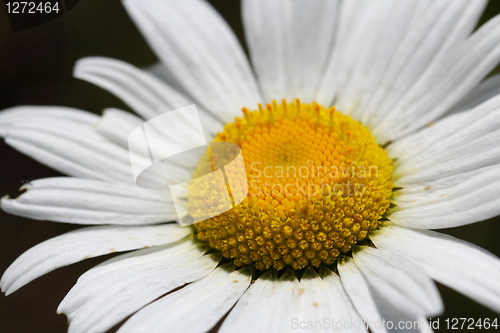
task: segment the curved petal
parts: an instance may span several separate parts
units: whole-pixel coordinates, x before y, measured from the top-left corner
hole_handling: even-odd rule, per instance
[[[320,273],[322,277],[322,283],[320,283],[316,277],[309,282],[312,290],[319,290],[324,289],[324,302],[328,303],[332,302],[333,304],[328,306],[323,315],[324,318],[330,314],[335,314],[335,321],[344,323],[342,331],[346,329],[353,332],[368,332],[365,321],[356,310],[351,300],[345,290],[339,276],[328,269],[323,269]],[[316,316],[319,321],[323,316]],[[335,325],[338,330],[337,322]],[[323,327],[327,330],[328,330],[328,327]],[[323,288],[321,288],[321,284],[323,284]]]
[[[117,332],[122,333],[134,333],[142,331],[152,333],[175,332],[206,333],[231,309],[248,287],[251,281],[252,275],[249,269],[235,271],[234,268],[226,265],[218,268],[205,277],[191,284],[156,301],[142,309],[131,317]]]
[[[379,138],[380,142],[390,142],[416,130],[430,123],[444,114],[478,85],[483,79],[498,63],[500,59],[500,15],[489,21],[462,43],[451,49],[449,53],[424,74],[412,88],[407,91],[397,104],[393,106],[380,123],[372,124],[372,131]],[[434,89],[429,89],[430,85]]]
[[[129,134],[139,126],[143,124],[143,120],[128,112],[116,109],[106,109],[96,125],[94,129],[109,140],[123,148],[128,149]],[[177,174],[179,179],[188,179],[199,162],[199,157],[195,154],[189,154],[184,153],[184,158],[173,161],[171,158],[169,161],[163,160],[163,164],[168,166],[168,172]],[[160,140],[164,140],[172,146],[177,145],[179,149],[182,147],[182,142],[189,138],[189,128],[181,121],[186,121],[187,118],[179,119],[179,126],[173,126],[174,131],[162,131],[161,128],[155,127],[155,132]],[[166,179],[161,174],[152,173],[159,178],[149,177],[149,185],[156,181],[157,186],[153,188],[165,187],[162,183],[158,184],[158,179]],[[208,136],[207,140],[211,140]]]
[[[438,291],[434,283],[415,265],[406,261],[401,257],[391,252],[384,250],[368,247],[364,247],[353,255],[354,262],[363,274],[370,287],[371,293],[378,298],[382,299],[396,308],[401,310],[410,315],[417,316],[430,316],[440,314],[443,310],[443,305]]]
[[[458,145],[460,141],[467,141],[462,139],[458,140],[456,136],[450,137],[436,144],[435,149],[431,149],[417,158],[412,158],[413,166],[409,163],[396,169],[394,173],[396,180],[395,182],[400,186],[411,184],[426,182],[471,171],[476,169],[488,167],[500,163],[500,150],[499,146],[500,138],[500,130],[490,131],[494,128],[490,129],[485,128],[485,133],[474,133],[482,136],[477,138],[473,138],[462,145]],[[457,146],[449,146],[454,140]],[[496,123],[492,121],[491,126],[493,127]],[[449,147],[448,151],[445,147]]]
[[[382,0],[368,4],[369,15],[364,22],[358,22],[363,25],[366,34],[362,36],[362,43],[358,46],[355,65],[351,68],[348,76],[339,88],[338,97],[335,103],[336,107],[358,119],[362,118],[364,110],[362,106],[369,100],[387,71],[394,65],[394,58],[405,37],[412,29],[412,23],[421,20],[421,13],[428,2],[412,1]]]
[[[157,79],[145,72],[131,65],[121,61],[113,59],[101,57],[91,57],[78,60],[75,65],[73,73],[74,77],[87,81],[109,91],[129,105],[135,112],[148,121],[162,112],[169,111],[170,104],[181,104],[185,106],[193,103],[173,90],[171,90],[165,85]],[[159,94],[160,90],[163,94]]]
[[[448,55],[453,47],[462,42],[472,31],[476,25],[487,1],[471,1],[463,0],[453,1],[439,0],[437,1],[419,1],[420,5],[414,15],[414,19],[410,24],[408,32],[401,42],[382,78],[374,88],[372,94],[364,98],[359,108],[361,112],[363,123],[367,124],[372,127],[381,121],[391,109],[424,73],[429,70],[444,57]]]
[[[374,293],[374,299],[380,312],[384,319],[380,326],[386,328],[388,332],[412,332],[416,333],[421,332],[433,332],[426,317],[407,313],[404,308],[398,308],[391,304],[385,299]]]
[[[54,270],[86,259],[107,254],[172,243],[186,237],[191,231],[187,228],[181,228],[176,223],[156,226],[113,227],[109,226],[89,227],[75,230],[48,240],[33,247],[16,259],[3,274],[0,284],[3,291],[7,296],[37,278]]]
[[[275,271],[270,271],[255,281],[229,314],[220,328],[220,332],[224,333],[237,331],[246,332],[261,332],[265,333],[306,331],[305,327],[308,323],[321,321],[321,325],[314,327],[315,332],[329,332],[338,330],[342,331],[346,324],[348,329],[354,332],[366,332],[366,328],[360,324],[360,319],[343,288],[339,278],[334,273],[327,269],[323,270],[321,279],[310,267],[304,274],[300,283],[296,278],[293,272],[289,270],[278,280]],[[345,325],[340,328],[335,325]]]
[[[388,331],[379,323],[382,323],[382,318],[372,297],[367,282],[360,271],[351,259],[343,264],[337,265],[342,284],[346,292],[360,316],[368,323],[371,331],[375,333],[384,333]]]
[[[320,80],[324,73],[326,62],[332,51],[334,45],[334,41],[338,19],[339,6],[340,1],[336,0],[327,1],[317,0],[298,0],[292,1],[293,7],[293,11],[290,25],[287,32],[289,36],[287,63],[287,71],[291,85],[292,98],[299,98],[304,101],[312,103],[315,99],[315,90],[318,85]]]
[[[343,1],[340,8],[338,22],[338,26],[332,54],[329,58],[326,65],[324,74],[317,88],[316,96],[319,103],[326,105],[331,105],[337,95],[340,88],[350,75],[358,60],[362,49],[367,45],[366,41],[370,39],[369,37],[381,31],[384,21],[381,16],[390,14],[389,8],[392,2],[388,1],[380,2],[376,3],[364,0],[355,0],[353,1]],[[342,112],[348,112],[346,109]]]
[[[447,114],[459,113],[468,110],[470,110],[495,97],[500,95],[500,73],[487,78],[473,90],[467,95],[454,107],[450,110]]]
[[[465,174],[481,168],[489,168],[500,163],[500,154],[498,150],[500,119],[500,95],[471,110],[453,115],[394,144],[389,150],[390,156],[399,156],[396,165],[393,175],[398,186],[403,187],[434,182],[444,178]]]
[[[485,250],[474,245],[447,235],[427,230],[412,230],[395,226],[386,226],[378,232],[371,238],[375,245],[379,248],[396,253],[405,257],[416,263],[431,278],[467,296],[499,313],[500,313],[500,291],[498,287],[498,281],[500,281],[500,262],[499,258]]]
[[[166,264],[175,266],[193,260],[199,259],[203,254],[192,242],[187,239],[182,239],[176,243],[138,250],[123,254],[117,256],[107,260],[89,270],[79,277],[77,282],[60,304],[58,308],[58,313],[64,313],[71,319],[86,302],[106,288],[119,280],[148,270],[161,264]]]
[[[430,183],[423,187],[422,192],[429,192],[424,195],[414,193],[407,196],[403,192],[400,197],[395,198],[396,207],[389,213],[389,219],[394,223],[405,227],[421,229],[432,229],[456,227],[488,219],[500,214],[500,164],[493,167],[486,168],[469,173],[461,174],[456,177],[448,177],[453,179],[450,183],[458,183],[451,186],[444,188],[442,180],[435,183]],[[444,182],[450,180],[445,178]]]
[[[420,325],[420,332],[425,333],[432,333],[434,332],[431,326],[429,321],[424,317],[422,316],[418,316],[417,319]]]
[[[275,0],[267,1],[247,0],[242,2],[242,17],[252,62],[255,68],[267,101],[299,98],[306,102],[312,102],[314,98],[314,91],[323,73],[326,61],[331,52],[335,32],[338,1],[306,0],[291,1]]]
[[[123,148],[128,149],[128,144],[129,134],[135,129],[143,123],[142,119],[128,112],[116,109],[106,109],[94,129],[109,140]],[[163,164],[168,166],[169,173],[177,173],[177,179],[188,179],[191,175],[195,166],[198,164],[198,157],[193,155],[188,159],[185,153],[184,158],[179,161],[169,161],[163,160]],[[183,126],[179,126],[175,128],[180,131],[177,133],[170,132],[166,133],[160,131],[156,132],[164,140],[168,140],[169,144],[173,145],[186,138],[187,134]],[[157,180],[154,178],[149,178],[150,184]],[[160,180],[165,178],[162,176],[158,175]],[[153,187],[158,189],[158,186]]]
[[[395,307],[387,301],[384,297],[380,297],[377,293],[372,293],[368,284],[360,271],[356,266],[352,260],[337,266],[341,276],[342,284],[360,315],[367,324],[371,332],[390,332],[403,330],[406,332],[432,332],[426,317],[411,315]]]
[[[217,12],[206,1],[194,0],[177,1],[173,0],[162,1],[156,0],[123,0],[124,6],[160,59],[172,75],[192,96],[199,103],[226,122],[232,121],[239,110],[244,106],[253,106],[261,101],[255,80],[243,51],[235,36]]]
[[[449,1],[444,0],[430,1],[372,1],[357,0],[342,2],[334,50],[317,91],[317,101],[329,106],[337,96],[337,107],[344,112],[352,114],[371,127],[381,121],[394,105],[412,86],[426,70],[445,56],[473,30],[486,4],[486,0],[472,2],[467,0]]]
[[[287,49],[287,38],[286,34],[290,24],[293,9],[291,1],[250,1],[242,1],[242,21],[244,25],[245,34],[251,57],[252,63],[255,69],[267,102],[273,99],[280,100],[283,98],[290,99],[294,97],[289,89],[287,81],[287,69],[286,65]]]
[[[5,141],[16,149],[42,163],[71,176],[129,183],[134,182],[130,164],[128,151],[111,142],[95,131],[93,125],[98,121],[98,117],[94,115],[86,121],[75,121],[75,117],[79,119],[83,112],[79,111],[73,116],[69,115],[74,111],[65,111],[68,115],[60,117],[60,108],[55,107],[53,112],[49,112],[48,107],[38,107],[34,106],[6,110],[0,113],[0,124],[4,118],[9,123],[9,127],[5,134]],[[28,113],[35,113],[40,112],[44,117],[30,117]],[[159,181],[153,177],[150,181],[154,183]],[[92,125],[88,120],[94,119],[96,120]]]
[[[216,266],[219,261],[208,255],[201,256],[202,252],[195,248],[181,253],[173,253],[173,246],[163,251],[157,251],[149,255],[143,255],[139,265],[124,265],[123,261],[128,261],[122,258],[100,266],[86,273],[96,274],[102,267],[98,276],[99,282],[89,278],[85,274],[79,279],[78,283],[61,303],[58,311],[66,313],[70,321],[69,333],[96,331],[106,331],[139,309],[168,292],[187,283],[201,278],[209,274]],[[68,307],[75,304],[75,294],[78,301],[84,302],[73,311],[68,311]],[[98,288],[91,285],[92,289],[81,287],[81,284],[97,284]],[[128,259],[133,259],[141,253],[137,253]]]
[[[290,304],[294,301],[299,290],[299,282],[293,273],[290,272],[286,273],[278,280],[276,271],[272,269],[260,277],[255,281],[241,298],[223,322],[219,332],[222,333],[229,333],[238,330],[242,333],[249,332],[261,332],[265,333],[285,331],[290,330]],[[280,307],[273,306],[280,303]],[[272,306],[273,312],[269,311]]]
[[[5,137],[13,125],[30,120],[43,120],[49,118],[55,121],[61,120],[77,124],[83,124],[91,126],[97,122],[99,117],[97,115],[87,112],[67,107],[51,106],[17,106],[0,112],[0,137]]]
[[[158,62],[142,69],[151,74],[165,83],[169,86],[173,88],[186,96],[189,96],[189,92],[184,89],[180,84],[173,76],[173,74],[169,72],[166,66],[162,62]]]
[[[113,108],[109,108],[104,110],[103,114],[96,125],[95,128],[100,134],[106,137],[106,138],[120,146],[128,149],[128,138],[130,133],[136,128],[143,124],[144,120],[128,112]]]
[[[34,181],[23,186],[22,190],[27,190],[16,199],[2,198],[1,206],[4,211],[13,214],[40,220],[49,220],[53,221],[83,224],[149,224],[172,221],[178,218],[171,197],[167,191],[157,190],[145,190],[132,185],[110,183],[106,182],[72,178],[50,178]],[[180,215],[186,212],[179,212]]]
[[[128,104],[133,110],[147,120],[166,112],[182,107],[193,104],[193,101],[167,85],[155,77],[148,73],[127,63],[114,59],[102,57],[91,57],[80,59],[76,64],[74,70],[74,76],[81,79],[91,82],[111,92]],[[198,106],[197,110],[205,130],[209,131],[209,141],[222,127],[221,122],[216,119],[202,108]],[[180,127],[177,134],[181,133],[182,128]]]
[[[426,175],[428,166],[435,165],[438,159],[442,162],[444,158],[449,158],[450,154],[457,154],[462,155],[472,153],[462,148],[473,141],[497,130],[495,126],[498,122],[500,105],[500,95],[497,95],[471,110],[454,114],[440,120],[433,124],[389,145],[387,149],[390,156],[397,159],[395,174],[400,184],[406,184],[414,182],[411,179],[403,180],[405,170],[412,174],[406,176],[415,177],[420,177],[422,172]],[[425,170],[420,170],[418,164],[424,166]],[[415,179],[414,181],[420,182],[422,180]]]
[[[423,204],[433,203],[437,200],[449,195],[451,193],[449,192],[460,193],[455,190],[462,188],[461,184],[476,179],[479,180],[481,175],[491,173],[492,177],[494,174],[493,170],[498,170],[500,166],[497,165],[490,166],[461,173],[456,174],[431,181],[426,181],[408,184],[401,188],[393,198],[393,202],[398,206],[394,210],[409,208]]]

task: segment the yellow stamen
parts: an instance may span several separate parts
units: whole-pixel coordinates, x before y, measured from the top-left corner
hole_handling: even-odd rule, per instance
[[[285,100],[279,105],[274,101],[266,106],[269,112],[265,112],[259,103],[259,111],[250,111],[246,108],[242,109],[244,116],[236,122],[225,125],[223,133],[216,135],[215,142],[226,141],[236,143],[241,147],[246,175],[241,181],[248,183],[248,196],[242,203],[225,213],[195,224],[197,239],[220,251],[224,257],[234,260],[235,265],[240,267],[254,264],[259,271],[274,267],[279,270],[289,266],[297,270],[309,265],[332,264],[350,250],[353,245],[367,237],[368,233],[379,227],[381,218],[388,208],[393,185],[391,180],[392,162],[367,128],[332,107],[327,109],[317,104],[303,104],[297,99],[288,105]],[[196,201],[188,200],[189,211],[194,212],[198,207]],[[201,162],[194,175],[208,173]],[[200,190],[195,188],[189,188],[190,194]]]

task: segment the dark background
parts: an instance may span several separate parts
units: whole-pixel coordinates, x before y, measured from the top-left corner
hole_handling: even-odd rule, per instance
[[[34,28],[13,34],[10,28],[4,6],[0,7],[0,109],[18,105],[60,105],[78,108],[100,114],[105,107],[116,107],[129,110],[122,102],[107,92],[88,83],[72,78],[72,66],[79,58],[98,55],[121,59],[140,67],[154,64],[157,60],[129,18],[118,0],[82,0],[73,10],[55,20]],[[56,314],[57,306],[82,273],[108,257],[100,257],[60,269],[36,280],[8,297],[0,292],[0,333],[67,332],[67,323],[65,316]],[[60,223],[37,221],[10,215],[0,211],[0,275],[21,253],[40,242],[78,227]],[[0,197],[7,193],[14,197],[23,181],[61,175],[17,152],[1,141],[0,145],[1,167]],[[500,257],[500,217],[468,226],[441,231],[481,246]],[[447,309],[440,321],[443,328],[445,318],[498,318],[500,325],[500,316],[469,299],[443,286],[439,286]],[[243,33],[240,16],[239,0],[210,1],[224,17],[243,42]],[[500,0],[491,0],[479,24],[500,13]],[[494,72],[500,72],[499,66]]]

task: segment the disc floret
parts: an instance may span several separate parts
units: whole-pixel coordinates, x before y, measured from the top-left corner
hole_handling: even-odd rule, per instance
[[[196,238],[222,253],[225,258],[234,260],[235,265],[240,267],[254,264],[257,269],[264,270],[274,267],[280,270],[290,265],[296,271],[310,265],[317,267],[322,263],[329,265],[334,263],[340,255],[349,252],[352,246],[366,238],[369,232],[378,228],[382,217],[389,206],[393,185],[391,179],[392,163],[383,148],[378,145],[369,130],[348,116],[336,111],[334,107],[326,108],[316,103],[304,104],[297,100],[291,103],[278,104],[274,101],[253,111],[243,108],[243,115],[224,127],[224,131],[215,138],[215,142],[234,142],[240,147],[244,160],[248,192],[247,198],[237,206],[222,214],[195,224]],[[196,193],[196,188],[190,188],[190,193]],[[194,174],[202,172],[199,168]],[[197,209],[191,205],[190,210]]]

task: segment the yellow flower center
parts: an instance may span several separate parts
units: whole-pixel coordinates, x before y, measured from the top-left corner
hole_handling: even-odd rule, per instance
[[[302,104],[298,99],[291,103],[273,103],[254,111],[243,108],[243,116],[226,125],[222,133],[218,133],[215,142],[231,142],[240,146],[244,161],[248,194],[244,201],[222,214],[194,224],[196,238],[222,253],[225,258],[234,260],[236,266],[241,267],[254,264],[258,270],[266,270],[272,267],[281,270],[288,266],[298,270],[310,265],[317,267],[321,264],[333,264],[341,255],[349,252],[352,246],[366,238],[369,232],[378,228],[382,217],[389,206],[393,185],[391,179],[392,163],[383,148],[378,145],[369,130],[356,121],[332,108],[327,109],[317,104]],[[197,188],[189,188],[188,208],[193,215],[200,206],[200,202],[196,200]],[[194,175],[203,174],[201,163]]]

